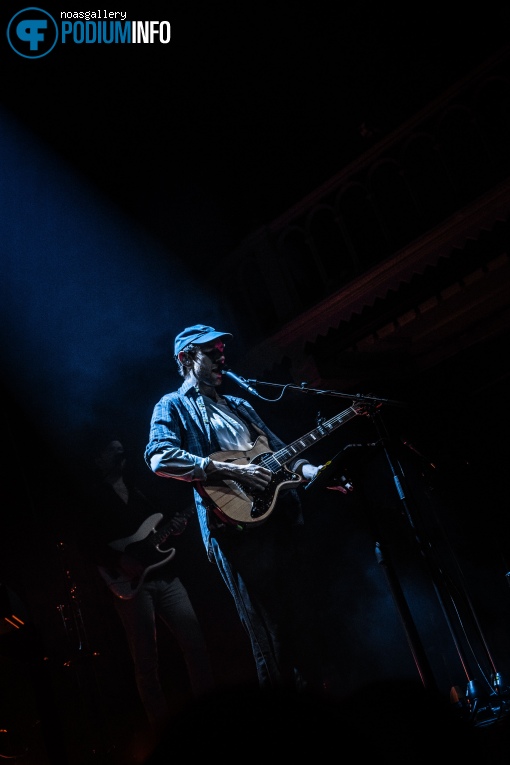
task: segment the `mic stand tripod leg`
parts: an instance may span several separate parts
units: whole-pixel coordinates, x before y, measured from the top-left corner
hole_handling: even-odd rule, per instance
[[[400,465],[398,471],[395,465],[399,462],[392,455],[388,444],[390,440],[380,415],[374,412],[372,416],[372,421],[383,445],[383,451],[393,480],[393,484],[396,491],[405,516],[412,532],[415,545],[425,569],[428,574],[438,602],[444,617],[456,650],[457,655],[467,679],[466,699],[471,707],[471,716],[473,716],[478,704],[478,684],[471,673],[446,604],[445,585],[441,575],[441,570],[432,559],[430,552],[422,540],[419,533],[406,497],[406,481],[404,472]],[[409,614],[410,621],[407,625],[411,632],[415,630],[414,622]]]
[[[403,626],[411,653],[422,683],[425,689],[430,690],[437,690],[437,685],[424,648],[399,582],[392,567],[384,554],[380,543],[376,542],[375,550],[376,560],[383,568]]]

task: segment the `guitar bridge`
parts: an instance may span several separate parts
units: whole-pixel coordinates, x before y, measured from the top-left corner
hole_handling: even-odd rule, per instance
[[[239,499],[251,504],[250,517],[254,519],[258,518],[266,513],[270,503],[268,501],[264,501],[265,492],[260,491],[256,491],[252,494],[248,494],[242,486],[233,479],[224,479],[223,483],[229,486],[229,487]]]

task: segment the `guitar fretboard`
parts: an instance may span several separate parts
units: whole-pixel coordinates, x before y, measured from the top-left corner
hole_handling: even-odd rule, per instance
[[[360,413],[353,405],[319,426],[307,434],[281,449],[265,457],[263,461],[264,465],[274,472],[280,467],[323,438],[331,433],[340,426]]]

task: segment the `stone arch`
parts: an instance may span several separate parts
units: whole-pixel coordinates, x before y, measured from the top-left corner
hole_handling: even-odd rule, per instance
[[[255,341],[273,331],[278,323],[278,314],[268,289],[264,273],[259,264],[258,260],[254,254],[245,254],[238,264],[232,275],[232,280],[229,291],[229,298],[236,313],[244,318],[244,331],[249,341]]]
[[[309,235],[310,245],[313,249],[326,294],[348,280],[353,276],[355,266],[353,259],[342,233],[333,206],[324,204],[314,208],[307,220],[307,228]]]
[[[335,209],[339,223],[344,232],[344,237],[357,271],[364,269],[381,260],[389,251],[388,242],[383,233],[380,220],[374,208],[373,200],[366,186],[360,183],[354,183],[342,188],[337,195],[335,202]]]
[[[376,209],[381,221],[381,226],[392,248],[398,249],[416,236],[420,226],[420,217],[412,194],[400,164],[394,158],[382,160],[372,167],[369,175],[370,187]]]
[[[479,127],[472,111],[464,106],[457,104],[446,111],[437,127],[437,146],[443,160],[448,169],[455,190],[456,206],[470,201],[481,193],[488,185],[490,178],[490,159]]]
[[[451,213],[454,190],[450,176],[440,154],[437,149],[433,136],[429,133],[419,133],[411,136],[408,141],[404,144],[401,155],[401,161],[409,187],[414,199],[424,227],[427,228],[441,221]]]
[[[291,301],[298,310],[308,307],[321,298],[323,285],[317,268],[307,232],[301,226],[294,226],[286,228],[277,241],[277,251],[279,260],[282,265],[282,271],[286,276],[288,289],[290,293]]]
[[[485,144],[489,147],[492,168],[495,180],[499,181],[507,177],[510,163],[510,80],[505,77],[491,77],[483,82],[473,98],[473,109],[485,140]]]

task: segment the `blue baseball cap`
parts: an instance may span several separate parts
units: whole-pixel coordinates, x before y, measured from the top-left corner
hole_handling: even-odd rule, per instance
[[[232,334],[218,331],[212,327],[198,324],[186,328],[177,335],[174,342],[174,356],[177,357],[179,353],[185,349],[189,344],[206,344],[219,338],[233,338]]]

